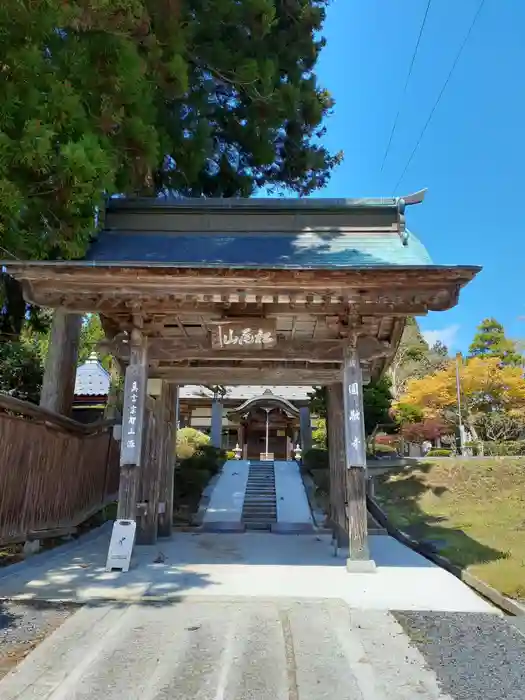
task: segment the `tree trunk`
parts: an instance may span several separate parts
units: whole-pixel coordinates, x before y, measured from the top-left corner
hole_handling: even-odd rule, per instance
[[[70,417],[72,413],[81,326],[82,322],[82,315],[72,314],[58,308],[54,313],[51,334],[42,387],[40,402],[41,406],[62,415]]]

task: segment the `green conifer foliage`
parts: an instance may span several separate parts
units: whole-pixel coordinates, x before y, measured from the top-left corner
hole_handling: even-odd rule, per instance
[[[523,357],[520,353],[516,351],[516,346],[514,342],[506,337],[503,325],[493,318],[486,318],[478,325],[476,333],[469,348],[469,356],[486,358],[491,357],[499,357],[503,365],[520,366],[523,364]]]

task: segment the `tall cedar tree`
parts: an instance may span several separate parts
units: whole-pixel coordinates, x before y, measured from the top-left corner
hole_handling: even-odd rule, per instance
[[[502,364],[512,366],[522,366],[524,361],[523,355],[516,351],[516,344],[511,340],[506,338],[504,328],[495,318],[486,318],[477,326],[477,331],[469,348],[469,356],[485,358],[496,357],[501,359]]]
[[[0,10],[0,258],[70,259],[84,255],[106,196],[124,194],[224,197],[250,196],[259,188],[287,190],[304,196],[325,185],[341,154],[330,154],[319,142],[324,133],[323,121],[334,105],[329,93],[317,84],[314,67],[325,40],[319,36],[328,0],[60,0],[44,0],[32,3],[2,0]],[[19,333],[25,308],[16,284],[4,284],[2,332]]]

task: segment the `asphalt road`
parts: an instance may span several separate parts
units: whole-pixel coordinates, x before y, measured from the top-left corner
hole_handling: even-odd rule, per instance
[[[493,615],[436,613],[394,613],[351,610],[342,600],[320,600],[201,598],[166,604],[151,603],[87,606],[71,616],[11,673],[0,682],[1,700],[83,700],[98,698],[109,700],[287,700],[481,700],[524,700],[525,637],[503,619]]]

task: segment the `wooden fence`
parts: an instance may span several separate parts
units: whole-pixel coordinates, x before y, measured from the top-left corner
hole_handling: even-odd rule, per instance
[[[112,435],[112,422],[107,421],[84,425],[34,405],[0,394],[0,544],[12,543],[46,536],[54,532],[73,528],[116,498],[119,484],[119,448]]]

